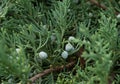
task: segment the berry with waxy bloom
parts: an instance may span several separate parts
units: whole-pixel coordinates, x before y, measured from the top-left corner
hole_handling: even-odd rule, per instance
[[[48,56],[46,52],[42,51],[39,53],[39,57],[42,59],[46,59]]]
[[[61,55],[63,59],[64,57],[64,59],[68,58],[68,52],[67,51],[63,51]]]
[[[19,53],[20,53],[21,49],[20,48],[16,48],[16,52]]]
[[[75,37],[74,36],[70,36],[68,39],[68,41],[74,41],[75,39]]]
[[[56,37],[55,33],[51,33],[53,34],[50,36],[52,42],[54,42],[56,39]]]
[[[70,51],[74,50],[74,48],[72,44],[69,43],[65,45],[65,50],[69,52]]]
[[[118,14],[117,16],[118,20],[120,18],[120,14]]]

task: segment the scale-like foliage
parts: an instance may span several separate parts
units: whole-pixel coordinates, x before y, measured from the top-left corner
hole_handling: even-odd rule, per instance
[[[109,1],[104,0],[98,2],[102,3],[108,7],[106,10],[102,10],[100,4],[96,4],[96,0],[0,0],[0,83],[6,84],[12,84],[17,83],[26,84],[30,78],[39,73],[46,74],[41,72],[47,69],[53,69],[57,72],[52,72],[44,77],[31,81],[35,81],[35,84],[41,84],[39,83],[46,84],[46,83],[53,84],[108,84],[110,81],[114,84],[119,84],[120,82],[120,23],[120,18],[118,14],[117,19],[115,14],[120,11],[120,4],[119,0]],[[66,65],[72,62],[76,63],[71,70],[71,67],[64,68],[63,65]],[[83,51],[79,51],[82,47]],[[81,58],[79,55],[82,53]],[[80,61],[84,61],[84,63]],[[55,68],[57,65],[57,69]],[[98,6],[93,5],[95,4]]]

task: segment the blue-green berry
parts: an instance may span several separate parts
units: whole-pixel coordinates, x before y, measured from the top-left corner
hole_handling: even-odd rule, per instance
[[[120,14],[118,14],[117,16],[118,20],[120,18]]]
[[[61,55],[63,59],[64,57],[64,59],[68,58],[68,52],[67,51],[63,51]]]
[[[42,59],[46,59],[48,56],[46,52],[42,51],[39,53],[39,57]]]
[[[73,45],[69,43],[65,45],[65,50],[69,52],[69,51],[73,51],[74,49]]]
[[[70,40],[70,42],[75,40],[75,37],[74,36],[70,36],[68,39],[69,42]]]
[[[16,52],[19,53],[20,53],[21,49],[20,48],[16,48]]]

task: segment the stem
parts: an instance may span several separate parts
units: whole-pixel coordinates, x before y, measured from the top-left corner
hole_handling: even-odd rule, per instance
[[[31,83],[29,83],[27,84],[32,84],[32,82],[33,82],[39,78],[48,74],[52,72],[60,71],[64,69],[65,68],[70,68],[74,66],[76,62],[77,61],[73,61],[69,63],[64,66],[65,65],[59,66],[58,66],[54,68],[47,69],[40,73],[36,75],[29,79]]]
[[[95,0],[88,0],[92,3],[105,10],[107,9],[107,7],[99,3]]]
[[[103,9],[104,10],[108,9],[107,8],[106,6],[99,3],[98,1],[94,0],[89,0],[90,2]],[[120,12],[115,12],[116,15],[120,14],[118,13]]]

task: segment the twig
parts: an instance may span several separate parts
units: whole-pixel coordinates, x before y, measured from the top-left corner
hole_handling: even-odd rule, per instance
[[[90,2],[103,9],[104,10],[108,9],[107,8],[106,6],[99,3],[98,1],[94,0],[89,0]],[[115,12],[115,15],[118,15],[119,13],[120,12]]]
[[[90,2],[96,5],[104,10],[108,9],[107,8],[107,7],[99,3],[95,0],[89,0]]]
[[[85,66],[85,59],[82,57],[81,56],[84,51],[84,46],[82,46],[76,53],[76,55],[79,59],[80,57],[80,64],[81,68],[84,68]]]
[[[40,73],[36,75],[29,79],[31,81],[29,82],[33,82],[39,78],[48,74],[52,72],[55,72],[63,70],[65,68],[70,68],[74,66],[76,62],[77,61],[73,61],[71,62],[66,65],[58,66],[54,68],[47,69]],[[32,84],[33,83],[28,83],[28,84]]]

